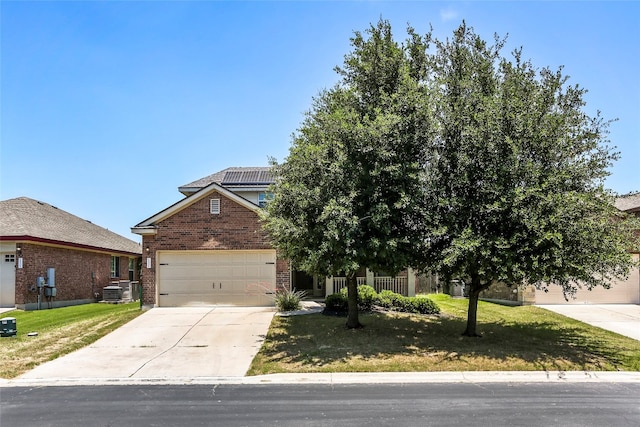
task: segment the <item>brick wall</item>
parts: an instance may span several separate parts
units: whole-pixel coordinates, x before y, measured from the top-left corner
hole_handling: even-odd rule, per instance
[[[276,290],[282,290],[286,289],[291,290],[291,276],[290,278],[289,260],[283,259],[277,259],[276,264]]]
[[[93,293],[96,289],[101,292],[102,288],[110,283],[110,255],[74,249],[41,245],[37,244],[23,243],[22,247],[23,269],[16,269],[16,304],[36,303],[38,293],[31,290],[36,284],[37,277],[41,276],[46,278],[48,268],[55,268],[55,278],[57,293],[54,301],[60,301],[90,299],[94,298]],[[92,283],[92,271],[95,275]]]
[[[262,228],[257,213],[216,192],[202,199],[157,224],[157,235],[143,236],[143,261],[142,272],[143,304],[155,304],[156,283],[155,270],[155,253],[160,250],[241,250],[272,249],[268,235]],[[281,288],[289,285],[289,261],[277,259],[276,268],[276,287]],[[210,213],[210,199],[220,199],[220,213],[216,215]],[[146,257],[151,258],[151,268],[147,268]],[[148,246],[149,252],[145,251]]]
[[[514,301],[519,301],[518,287],[514,286],[510,287],[503,283],[492,283],[489,288],[485,290],[480,293],[480,298],[495,299],[499,300]]]
[[[38,292],[34,289],[38,276],[47,279],[47,268],[55,268],[56,297],[51,300],[58,303],[68,301],[94,300],[96,292],[101,299],[103,288],[109,285],[111,281],[128,280],[129,276],[129,256],[119,256],[120,268],[119,277],[111,277],[111,254],[101,253],[79,249],[54,246],[32,243],[21,243],[21,256],[23,260],[23,268],[16,269],[15,300],[16,305],[35,304],[38,299]],[[46,304],[48,300],[43,294],[42,304]]]

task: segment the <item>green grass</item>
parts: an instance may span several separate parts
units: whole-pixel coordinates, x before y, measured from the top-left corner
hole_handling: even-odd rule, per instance
[[[366,326],[359,330],[349,330],[344,327],[345,319],[318,314],[301,316],[274,318],[265,342],[252,364],[248,375],[290,372],[400,372],[425,371],[462,371],[607,370],[640,371],[640,342],[620,335],[597,328],[533,306],[506,306],[480,301],[478,309],[478,332],[483,334],[483,338],[470,338],[461,336],[466,324],[467,299],[454,299],[444,295],[431,295],[443,312],[438,316],[411,315],[396,313],[374,313],[361,315],[361,322]]]
[[[0,337],[0,378],[8,379],[16,377],[38,365],[76,350],[92,343],[141,314],[138,302],[126,304],[90,304],[36,311],[28,311],[16,310],[3,314],[2,317],[16,317],[17,331],[17,337]],[[29,332],[37,332],[38,336],[28,337]]]

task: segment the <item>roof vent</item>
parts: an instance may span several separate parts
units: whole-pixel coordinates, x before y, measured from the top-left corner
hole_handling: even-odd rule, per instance
[[[210,199],[210,213],[216,215],[220,214],[220,199]]]

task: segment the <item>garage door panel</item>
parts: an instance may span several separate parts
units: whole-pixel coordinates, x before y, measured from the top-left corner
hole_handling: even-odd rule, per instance
[[[274,304],[273,299],[276,275],[275,266],[275,251],[202,251],[200,252],[171,252],[159,253],[158,289],[160,306],[226,305],[257,306],[270,306]]]
[[[202,294],[172,294],[168,296],[162,295],[159,296],[159,306],[166,307],[188,307],[205,306],[209,306],[213,305],[213,302],[207,300],[206,295]]]

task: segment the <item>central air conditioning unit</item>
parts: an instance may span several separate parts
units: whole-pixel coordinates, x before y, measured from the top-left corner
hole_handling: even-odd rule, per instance
[[[111,285],[103,288],[103,300],[105,301],[114,302],[121,301],[123,293],[123,288],[119,286],[115,285]]]

